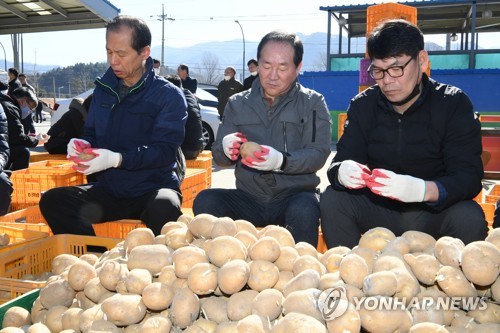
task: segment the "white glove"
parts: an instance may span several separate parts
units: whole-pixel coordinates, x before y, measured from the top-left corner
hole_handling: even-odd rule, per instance
[[[92,174],[98,172],[111,168],[117,168],[121,163],[122,159],[122,155],[118,153],[105,149],[91,148],[87,148],[82,152],[89,154],[93,154],[96,156],[89,160],[81,160],[77,158],[72,159],[75,162],[79,164],[73,168],[77,171],[86,175]]]
[[[264,145],[260,145],[260,152],[254,152],[254,157],[249,157],[242,159],[242,163],[247,166],[258,170],[265,171],[269,171],[278,169],[282,166],[284,157],[282,153],[269,146]]]
[[[349,189],[358,189],[366,187],[365,179],[370,176],[370,171],[368,167],[352,160],[346,160],[341,162],[337,175],[339,182],[345,187]]]
[[[78,154],[82,153],[84,149],[92,147],[88,141],[82,139],[74,138],[72,139],[71,139],[67,146],[67,159],[71,159],[78,156]]]
[[[426,185],[424,180],[410,176],[397,174],[391,171],[382,169],[373,169],[370,179],[365,182],[372,192],[379,195],[404,202],[423,202],[426,194]]]
[[[224,154],[231,160],[233,161],[237,160],[240,154],[240,150],[239,150],[242,143],[247,142],[247,139],[245,135],[241,133],[237,132],[226,135],[223,139],[222,142]]]
[[[50,136],[45,133],[39,133],[36,136],[36,140],[37,138],[38,142],[42,144],[48,141],[50,137]]]

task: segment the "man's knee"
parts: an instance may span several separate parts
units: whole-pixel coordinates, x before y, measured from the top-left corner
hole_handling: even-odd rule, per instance
[[[444,219],[445,223],[444,227],[447,229],[446,235],[448,235],[459,238],[466,244],[473,241],[482,240],[486,238],[488,230],[486,221],[484,215],[484,213],[479,205],[475,201],[469,200],[460,202],[448,208]]]
[[[222,204],[222,200],[218,199],[219,197],[217,190],[206,189],[197,194],[194,200],[193,205],[193,212],[195,215],[203,213],[208,213],[213,214],[218,206]]]

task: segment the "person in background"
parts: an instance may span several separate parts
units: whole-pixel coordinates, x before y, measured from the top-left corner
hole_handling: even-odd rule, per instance
[[[247,63],[248,68],[250,75],[246,78],[244,80],[243,87],[244,91],[250,89],[254,80],[258,78],[258,63],[256,59],[252,58]]]
[[[483,174],[480,122],[467,95],[456,87],[436,82],[425,74],[428,64],[428,56],[424,48],[423,34],[415,24],[402,20],[390,20],[384,22],[372,31],[367,42],[367,49],[371,64],[368,71],[377,84],[354,97],[348,109],[345,130],[337,145],[337,152],[327,173],[330,184],[320,198],[322,232],[328,247],[342,246],[353,247],[358,244],[361,234],[374,227],[386,227],[398,236],[408,230],[415,230],[427,233],[436,238],[446,236],[459,237],[465,244],[486,238],[487,226],[482,208],[472,199],[481,191]]]
[[[36,92],[33,86],[28,83],[28,80],[26,74],[22,73],[20,73],[18,77],[19,80],[22,86],[27,88],[32,91],[32,92],[36,94]]]
[[[13,185],[9,178],[9,174],[6,172],[9,159],[8,127],[8,122],[7,118],[1,103],[0,106],[0,217],[8,213],[11,201],[11,195],[13,191]]]
[[[203,151],[204,145],[202,121],[198,102],[195,96],[189,90],[182,87],[181,78],[177,75],[167,75],[165,78],[183,91],[187,104],[187,110],[188,116],[185,127],[185,137],[183,143],[180,145],[186,160],[196,159],[199,154]]]
[[[197,86],[197,81],[195,78],[191,78],[189,75],[189,67],[185,64],[180,64],[177,69],[177,73],[181,79],[183,88],[187,89],[193,93],[194,94],[196,94]]]
[[[236,189],[209,189],[201,191],[195,198],[193,208],[194,214],[208,213],[220,217],[227,216],[233,219],[244,219],[259,227],[274,224],[286,227],[292,234],[296,242],[305,241],[316,247],[318,242],[318,231],[320,211],[316,189],[321,180],[316,173],[325,163],[330,153],[331,135],[331,120],[324,97],[315,91],[304,87],[298,82],[298,76],[301,68],[304,49],[301,41],[295,34],[277,31],[273,31],[264,36],[258,45],[257,56],[259,67],[259,79],[253,83],[253,88],[232,96],[228,103],[212,149],[214,161],[219,165],[224,167],[235,166]],[[247,141],[252,141],[258,144],[258,150],[251,156],[241,159],[240,152],[241,144]]]
[[[37,106],[38,101],[35,95],[27,88],[22,87],[17,89],[10,95],[0,94],[0,102],[6,114],[8,123],[8,136],[10,152],[10,157],[6,168],[12,171],[28,168],[29,164],[30,154],[29,148],[33,148],[40,144],[44,143],[49,139],[48,135],[44,133],[40,133],[35,136],[25,134],[21,118],[21,114],[29,111]]]
[[[35,129],[32,116],[31,114],[31,118],[23,118],[23,124],[25,128],[25,132],[28,134],[29,133],[35,133]],[[31,90],[36,96],[36,92],[34,87],[28,83],[28,80],[26,74],[22,73],[20,73],[18,77],[19,80],[22,86]],[[34,112],[35,114],[35,120],[37,123],[41,123],[43,121],[42,117],[43,103],[42,104],[40,100]]]
[[[74,98],[69,105],[69,110],[61,116],[61,118],[53,125],[52,125],[47,133],[50,137],[48,141],[44,144],[44,148],[51,154],[67,154],[67,146],[72,138],[81,138],[83,135],[83,128],[88,112],[92,98],[92,94],[85,99],[79,98]]]
[[[235,79],[236,71],[234,67],[230,66],[225,69],[224,74],[224,78],[218,85],[218,104],[217,108],[220,116],[223,117],[225,107],[230,97],[235,94],[243,91],[243,85],[239,81]]]
[[[177,154],[184,137],[184,129],[187,116],[185,99],[182,91],[160,76],[154,74],[153,63],[151,56],[151,31],[144,21],[136,17],[119,15],[106,24],[106,45],[107,59],[110,66],[103,76],[96,79],[88,116],[85,122],[83,137],[70,140],[67,149],[68,158],[76,163],[75,168],[78,172],[96,177],[94,181],[84,185],[54,188],[47,191],[42,195],[39,205],[42,213],[54,234],[65,233],[87,235],[94,235],[93,224],[123,219],[141,219],[157,236],[166,222],[176,220],[181,214],[181,202],[180,183],[175,171]],[[91,155],[85,158],[82,153]]]
[[[9,68],[8,71],[9,82],[8,83],[8,95],[11,95],[15,89],[23,87],[22,86],[22,85],[19,79],[18,80],[19,73],[17,69],[15,68]]]
[[[160,75],[161,63],[158,59],[153,58],[153,68],[156,75]]]

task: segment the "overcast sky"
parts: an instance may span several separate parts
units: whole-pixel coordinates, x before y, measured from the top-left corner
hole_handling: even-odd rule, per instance
[[[238,20],[242,26],[246,41],[259,41],[267,32],[277,29],[283,29],[308,35],[317,32],[327,32],[327,12],[318,10],[320,6],[359,4],[388,2],[381,0],[364,1],[352,0],[256,0],[249,1],[225,0],[109,0],[113,5],[121,10],[121,14],[137,16],[145,20],[151,28],[153,37],[152,46],[162,46],[162,23],[159,17],[162,13],[162,4],[164,4],[165,14],[174,21],[166,19],[164,32],[165,38],[165,46],[174,47],[184,47],[202,42],[217,41],[241,40],[242,33],[238,24],[233,21]],[[35,33],[23,34],[24,54],[24,62],[46,65],[56,64],[62,67],[80,63],[106,61],[104,28],[76,31]],[[0,41],[5,47],[8,61],[13,61],[11,35],[0,35]],[[483,47],[500,47],[498,33],[495,38],[485,38]],[[242,47],[238,43],[229,47]]]

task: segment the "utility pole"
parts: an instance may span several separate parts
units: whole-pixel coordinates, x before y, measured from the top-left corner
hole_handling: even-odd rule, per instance
[[[164,28],[165,22],[165,20],[175,21],[176,20],[172,18],[168,18],[166,14],[164,12],[164,4],[162,4],[162,14],[160,15],[153,15],[149,17],[157,17],[158,22],[159,21],[162,21],[162,41],[161,60],[161,64],[160,68],[165,68],[164,49],[165,40],[164,36],[165,32],[165,26]]]

